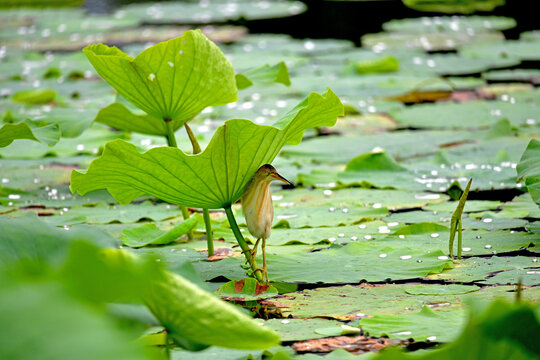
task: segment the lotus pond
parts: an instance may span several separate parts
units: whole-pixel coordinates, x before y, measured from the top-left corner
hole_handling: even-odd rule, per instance
[[[479,8],[460,8],[461,12],[485,11],[478,15],[437,15],[421,11],[450,11],[445,7],[421,1],[398,2],[410,17],[378,23],[381,32],[363,33],[359,39],[301,38],[279,33],[279,26],[314,13],[311,5],[343,2],[213,1],[116,4],[100,15],[83,7],[10,9],[11,1],[0,2],[0,325],[0,359],[334,359],[480,359],[540,359],[540,271],[538,247],[540,231],[540,32],[521,26],[518,20],[490,12],[500,1],[475,1]],[[269,284],[263,282],[263,253],[251,251],[257,240],[248,229],[239,199],[258,168],[270,163],[295,186],[272,183],[273,227],[266,244]]]

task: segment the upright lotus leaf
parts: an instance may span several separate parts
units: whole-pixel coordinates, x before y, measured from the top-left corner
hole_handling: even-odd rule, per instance
[[[279,83],[287,86],[291,86],[288,69],[284,61],[271,66],[267,64],[261,67],[249,70],[243,73],[237,74],[236,77],[237,86],[239,90],[245,89],[255,84],[265,85],[275,83]]]
[[[470,188],[472,183],[472,177],[468,183],[460,198],[456,209],[453,213],[451,219],[450,233],[449,244],[449,251],[450,257],[453,257],[453,248],[454,240],[456,232],[458,233],[458,247],[457,254],[458,258],[461,258],[462,246],[462,215],[465,205]]]
[[[14,140],[21,139],[27,139],[45,143],[51,146],[56,144],[60,138],[60,130],[58,124],[54,123],[50,124],[45,124],[38,121],[27,120],[16,124],[12,124],[8,123],[0,127],[0,148],[10,145]]]
[[[536,204],[540,206],[540,141],[534,139],[530,141],[517,166],[518,181],[524,179],[528,190]]]
[[[210,41],[198,30],[190,30],[180,37],[154,45],[133,58],[116,48],[101,44],[91,45],[85,48],[84,52],[98,73],[125,98],[139,108],[157,119],[143,118],[138,121],[155,121],[172,120],[174,129],[179,128],[182,124],[191,119],[206,107],[226,104],[237,100],[237,89],[232,65],[218,47]],[[131,130],[129,127],[122,130]]]
[[[187,155],[177,148],[167,147],[155,148],[141,154],[133,144],[120,140],[110,142],[106,145],[102,156],[92,162],[86,172],[72,171],[71,190],[80,194],[99,189],[107,189],[119,203],[126,204],[143,194],[151,195],[170,203],[203,208],[220,208],[229,206],[239,199],[244,188],[258,168],[264,164],[271,163],[285,144],[297,144],[301,141],[305,129],[317,126],[332,126],[343,112],[343,106],[336,94],[329,90],[323,95],[314,92],[272,126],[258,125],[248,120],[242,119],[229,120],[217,129],[205,151],[195,155]]]
[[[140,114],[132,113],[123,103],[115,102],[101,109],[98,113],[94,121],[104,124],[116,129],[121,130],[131,131],[143,134],[162,136],[168,131],[166,122],[153,116],[144,113]],[[175,121],[173,130],[177,130],[181,123]]]

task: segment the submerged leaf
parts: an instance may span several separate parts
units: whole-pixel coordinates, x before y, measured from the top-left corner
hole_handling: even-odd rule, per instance
[[[337,116],[343,115],[343,106],[337,96],[329,89],[324,96],[313,93],[276,123],[272,126],[257,125],[246,119],[233,119],[218,128],[205,151],[196,155],[187,155],[177,148],[166,147],[154,148],[141,155],[134,145],[121,140],[112,141],[106,145],[102,156],[92,162],[87,172],[72,171],[71,184],[72,191],[82,194],[99,189],[107,189],[121,204],[127,204],[140,195],[146,194],[154,196],[170,203],[211,209],[229,206],[239,199],[244,188],[261,165],[271,163],[285,144],[299,144],[306,128],[317,126],[331,126],[336,122]]]
[[[237,100],[237,90],[232,65],[217,46],[210,41],[199,30],[188,31],[182,36],[153,46],[145,50],[136,57],[132,58],[115,47],[109,47],[102,44],[92,45],[85,48],[84,52],[98,73],[124,97],[139,108],[155,118],[154,121],[173,120],[175,129],[190,120],[206,107],[226,104]]]

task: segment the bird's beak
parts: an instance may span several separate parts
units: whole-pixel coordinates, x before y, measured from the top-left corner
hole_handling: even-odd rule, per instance
[[[289,185],[293,185],[292,183],[280,175],[276,172],[277,173],[273,173],[272,176],[275,180],[278,180],[283,182]]]

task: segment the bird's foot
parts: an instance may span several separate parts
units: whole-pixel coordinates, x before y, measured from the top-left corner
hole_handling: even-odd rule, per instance
[[[268,281],[268,277],[267,270],[263,268],[256,268],[251,272],[250,276],[254,276],[254,274],[258,271],[260,271],[262,275],[264,280],[264,284],[268,285],[266,284],[270,283]]]
[[[246,256],[246,259],[245,264],[247,264],[249,262],[252,267],[253,265],[253,263],[257,254],[257,248],[260,241],[260,239],[258,239],[255,244],[253,248],[254,249],[249,249],[249,248],[242,251],[242,254],[250,253],[251,256]]]

